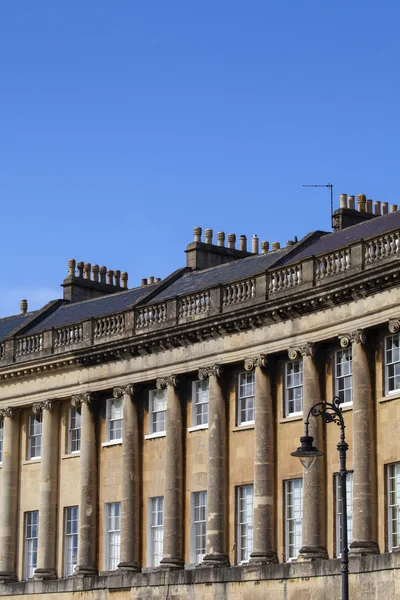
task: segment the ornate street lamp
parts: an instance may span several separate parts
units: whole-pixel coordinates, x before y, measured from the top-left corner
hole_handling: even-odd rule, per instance
[[[341,400],[339,397],[333,397],[333,403],[325,402],[319,402],[310,408],[304,424],[305,428],[305,435],[300,438],[301,445],[296,451],[291,453],[291,455],[299,458],[305,469],[309,469],[317,458],[325,454],[313,446],[313,437],[309,435],[309,424],[310,416],[318,417],[321,416],[325,423],[335,423],[341,428],[340,439],[337,448],[339,452],[340,464],[341,500],[341,517],[342,533],[341,556],[342,596],[342,600],[348,600],[349,596],[348,577],[349,572],[348,565],[348,551],[347,510],[347,480],[346,457],[348,446],[345,440],[345,424],[340,406]]]

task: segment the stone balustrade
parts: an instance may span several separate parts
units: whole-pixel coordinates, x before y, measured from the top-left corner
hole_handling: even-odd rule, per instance
[[[223,290],[222,305],[225,306],[240,303],[251,299],[255,297],[256,289],[256,283],[255,279],[248,279],[224,286]]]
[[[365,251],[365,263],[370,264],[380,260],[394,255],[399,252],[400,242],[400,231],[390,233],[380,236],[364,243]]]
[[[135,319],[136,329],[142,329],[146,327],[154,325],[159,324],[167,320],[167,307],[166,303],[162,303],[149,306],[142,307],[137,309]]]
[[[0,360],[4,359],[5,355],[5,346],[2,342],[0,345]]]
[[[21,356],[34,354],[39,352],[43,350],[43,335],[41,332],[40,334],[32,335],[20,338],[17,339],[16,356]]]
[[[317,259],[315,276],[317,280],[323,279],[330,276],[346,272],[351,266],[351,255],[349,249],[345,249],[336,252],[330,253]]]
[[[64,347],[81,342],[83,339],[83,327],[82,323],[75,325],[58,329],[55,330],[54,337],[54,347],[57,348]]]
[[[271,273],[269,287],[269,292],[274,293],[278,291],[286,290],[297,286],[302,283],[302,264],[288,267]]]
[[[95,320],[93,336],[96,339],[113,336],[114,335],[123,333],[125,329],[125,317],[124,313],[120,314],[112,315],[100,318]]]
[[[179,301],[178,314],[179,318],[193,316],[205,313],[209,310],[210,306],[210,293],[207,289],[207,291],[196,294],[189,295],[180,299]]]

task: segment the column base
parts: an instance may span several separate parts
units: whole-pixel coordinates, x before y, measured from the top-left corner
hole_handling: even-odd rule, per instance
[[[86,577],[95,576],[99,573],[95,567],[84,565],[80,565],[75,568],[74,575],[76,577]]]
[[[141,569],[140,565],[134,562],[120,562],[118,565],[118,570],[120,571],[133,572],[139,572],[142,570]]]
[[[168,558],[164,557],[160,562],[160,567],[164,570],[170,570],[183,569],[184,567],[184,563],[182,559],[178,558]]]
[[[315,560],[324,559],[328,559],[329,557],[326,548],[319,546],[303,546],[300,550],[298,559],[296,560],[299,562],[307,562]]]
[[[17,581],[17,578],[15,573],[11,571],[4,571],[0,572],[0,583],[11,583]]]
[[[56,571],[54,569],[38,568],[34,571],[34,579],[37,580],[45,580],[56,579],[57,577]]]
[[[198,567],[209,567],[216,568],[229,567],[230,565],[229,557],[224,554],[220,554],[213,553],[204,555],[203,562]]]
[[[266,552],[251,552],[250,557],[249,563],[252,565],[263,565],[272,563],[277,564],[279,563],[278,557],[276,553],[277,552],[270,551]]]
[[[372,554],[379,554],[380,552],[378,544],[376,542],[366,541],[353,541],[350,545],[349,556],[360,556]]]

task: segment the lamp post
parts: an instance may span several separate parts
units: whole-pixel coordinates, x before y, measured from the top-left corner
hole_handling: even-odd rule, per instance
[[[326,402],[318,402],[311,407],[308,413],[304,424],[305,428],[305,435],[300,438],[301,445],[296,451],[291,453],[291,455],[299,458],[305,469],[309,469],[317,458],[325,454],[313,446],[313,437],[309,435],[309,424],[310,416],[318,417],[322,417],[325,423],[336,423],[341,429],[340,440],[337,446],[339,452],[340,464],[341,500],[341,515],[342,533],[341,556],[342,599],[343,600],[348,600],[349,596],[348,577],[349,573],[348,564],[348,551],[347,510],[347,480],[346,457],[348,446],[345,440],[345,424],[340,406],[341,400],[339,397],[334,397],[332,403]]]

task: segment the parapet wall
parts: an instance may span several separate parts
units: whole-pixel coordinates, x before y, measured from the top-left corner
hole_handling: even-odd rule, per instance
[[[321,560],[305,563],[290,563],[257,567],[235,567],[219,569],[204,568],[170,571],[156,569],[137,574],[123,573],[104,574],[98,577],[74,577],[49,581],[31,581],[12,584],[0,584],[0,597],[27,600],[35,597],[46,600],[123,600],[266,600],[341,600],[340,560]],[[398,600],[400,596],[400,552],[380,555],[350,558],[350,599],[355,600]]]

